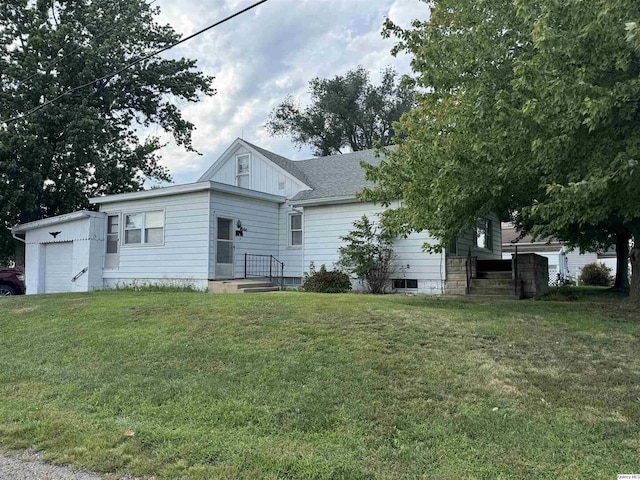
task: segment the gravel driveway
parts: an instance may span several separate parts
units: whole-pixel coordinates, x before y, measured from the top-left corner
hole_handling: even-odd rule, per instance
[[[135,478],[130,476],[104,475],[81,471],[65,466],[57,466],[45,463],[40,454],[31,452],[10,453],[0,452],[0,480],[135,480]]]

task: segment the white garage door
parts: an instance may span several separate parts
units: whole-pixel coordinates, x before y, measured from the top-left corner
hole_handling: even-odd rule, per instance
[[[63,242],[61,243],[50,243],[45,245],[45,293],[55,293],[70,292],[72,288],[72,262],[73,242]]]

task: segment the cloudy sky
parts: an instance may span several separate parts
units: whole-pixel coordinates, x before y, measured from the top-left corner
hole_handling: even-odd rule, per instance
[[[172,50],[170,54],[197,59],[201,70],[216,77],[213,85],[218,93],[198,103],[181,105],[184,116],[195,124],[194,145],[202,156],[186,152],[164,137],[169,143],[162,152],[163,162],[170,170],[176,183],[193,182],[223,152],[237,136],[293,159],[310,158],[309,149],[298,150],[287,138],[269,136],[264,127],[270,112],[288,95],[292,95],[304,106],[308,98],[308,81],[315,77],[332,77],[360,65],[370,69],[373,81],[377,83],[382,69],[390,64],[400,73],[409,73],[409,59],[406,55],[391,56],[390,50],[394,43],[393,39],[383,39],[380,33],[384,19],[388,17],[401,26],[408,26],[413,18],[427,18],[429,9],[421,0],[272,0]],[[171,24],[180,34],[187,35],[251,4],[253,0],[158,0],[154,3],[161,8],[160,22]]]

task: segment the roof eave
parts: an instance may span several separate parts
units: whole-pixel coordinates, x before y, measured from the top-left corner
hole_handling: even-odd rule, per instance
[[[294,206],[307,206],[324,205],[333,204],[356,203],[365,203],[352,194],[348,196],[328,197],[324,197],[312,199],[307,199],[297,200],[293,199],[288,202]]]
[[[161,188],[121,194],[112,195],[100,197],[94,197],[89,200],[91,204],[106,204],[110,203],[132,201],[191,193],[203,191],[215,191],[253,198],[282,203],[286,201],[285,197],[270,194],[211,181],[206,181],[196,183],[172,186]]]
[[[47,218],[23,224],[17,225],[11,228],[12,233],[19,234],[35,229],[57,224],[64,223],[84,218],[97,217],[101,217],[104,215],[99,212],[93,212],[85,210],[81,210],[79,211],[73,212],[66,214]]]
[[[159,188],[134,192],[110,195],[98,197],[93,197],[89,199],[89,204],[101,204],[118,202],[130,200],[135,200],[188,193],[207,190],[211,187],[210,182],[207,181]]]

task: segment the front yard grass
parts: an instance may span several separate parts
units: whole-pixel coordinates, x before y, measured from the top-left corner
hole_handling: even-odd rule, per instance
[[[209,295],[196,293],[119,291],[6,299],[0,302],[0,447],[7,449],[36,448],[50,461],[106,472],[123,472],[167,478],[549,478],[615,478],[616,473],[640,473],[640,313],[614,297],[588,297],[576,302],[536,301],[467,302],[453,299],[288,293],[257,295]]]

